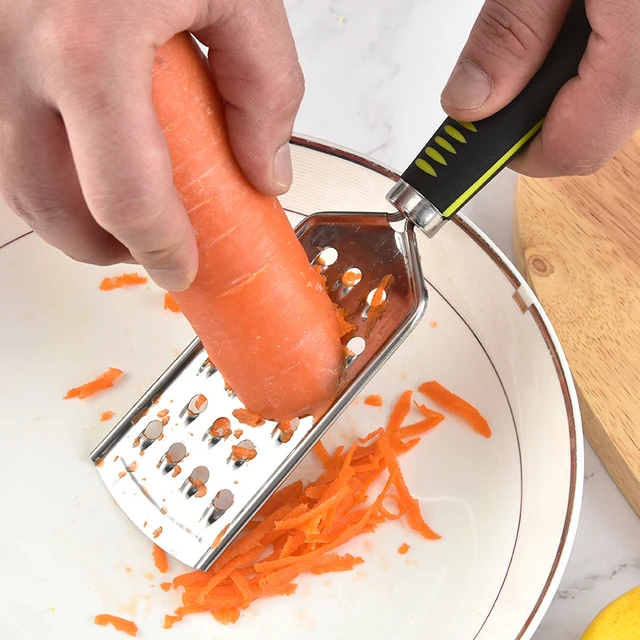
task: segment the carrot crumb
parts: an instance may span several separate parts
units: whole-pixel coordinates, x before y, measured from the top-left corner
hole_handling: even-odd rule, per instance
[[[432,320],[430,323],[430,325],[432,328],[436,328],[438,326],[438,322],[436,320]]]
[[[243,447],[236,445],[232,445],[232,456],[231,456],[234,461],[246,461],[251,460],[255,458],[257,454],[256,448],[251,448]]]
[[[235,437],[239,439],[243,434],[243,430],[239,428],[233,431],[234,438]]]
[[[160,584],[160,588],[164,591],[167,592],[171,589],[172,585],[172,583],[170,582],[164,582]]]
[[[144,284],[148,282],[148,278],[141,276],[137,273],[126,273],[121,275],[109,278],[104,278],[99,286],[99,289],[104,291],[111,290],[128,286]]]
[[[403,543],[397,550],[400,555],[405,555],[409,551],[410,547],[411,546],[406,543]]]
[[[182,617],[180,616],[165,615],[165,617],[163,627],[165,629],[170,629],[178,622],[182,620]]]
[[[162,418],[168,415],[169,414],[169,410],[167,409],[163,409],[157,413],[157,417]]]
[[[109,369],[90,382],[84,384],[78,387],[70,389],[64,397],[64,399],[77,398],[84,399],[93,395],[98,392],[113,386],[114,382],[123,374],[123,371],[115,368],[109,368]]]
[[[137,636],[138,627],[134,622],[119,617],[108,614],[100,614],[95,616],[94,620],[94,624],[101,626],[106,626],[110,624],[117,630],[126,633],[131,636]]]
[[[158,538],[161,534],[163,529],[161,528],[163,527],[158,527],[157,529],[153,531],[153,535],[152,533],[154,539]]]
[[[167,572],[169,568],[169,563],[167,555],[163,549],[154,544],[152,553],[155,566],[163,574]]]
[[[366,397],[364,401],[365,404],[371,406],[378,407],[382,407],[383,405],[383,400],[381,396],[379,395],[371,395],[367,397]]]
[[[220,417],[214,421],[213,425],[209,428],[209,433],[212,437],[221,438],[227,438],[232,432],[231,427],[231,423],[229,419],[225,417]]]
[[[164,298],[164,310],[168,310],[172,312],[179,313],[180,311],[178,304],[175,300],[169,293],[165,293]]]
[[[104,412],[103,412],[100,417],[100,421],[107,421],[109,420],[115,415],[113,411],[109,410]]]
[[[233,410],[232,415],[241,423],[252,427],[256,427],[261,426],[265,424],[265,420],[261,416],[243,408]]]

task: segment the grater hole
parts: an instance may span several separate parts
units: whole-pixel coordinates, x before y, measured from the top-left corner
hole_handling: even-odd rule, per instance
[[[362,354],[366,347],[366,343],[365,339],[359,336],[357,336],[350,339],[347,344],[346,347],[350,353],[350,357],[356,357]]]
[[[205,512],[204,516],[208,524],[212,524],[217,520],[233,505],[234,499],[233,493],[227,489],[223,489],[217,493],[210,505]]]
[[[208,401],[206,397],[202,394],[198,394],[192,398],[189,402],[187,406],[187,412],[190,417],[194,417],[199,415],[203,413],[206,409],[208,405]]]
[[[232,452],[229,459],[236,467],[242,466],[246,462],[255,458],[257,454],[256,448],[253,442],[249,438],[241,441],[236,445],[232,445]]]
[[[366,301],[368,305],[371,305],[373,301],[374,296],[376,293],[377,289],[372,289],[367,296]],[[384,289],[381,293],[381,300],[380,304],[385,301],[387,300],[387,293]]]
[[[232,492],[227,489],[223,489],[217,493],[213,500],[212,504],[214,508],[221,511],[225,511],[233,505],[234,500],[234,496]]]
[[[189,480],[194,486],[198,487],[204,484],[208,481],[210,476],[208,468],[204,466],[198,466],[190,473]]]
[[[341,283],[346,287],[351,287],[355,286],[361,282],[362,278],[362,271],[356,267],[351,267],[344,272],[341,277]]]
[[[218,441],[223,438],[227,437],[232,433],[231,428],[231,424],[230,420],[226,417],[221,417],[216,419],[212,425],[209,430],[209,435],[214,438]]]
[[[152,420],[146,427],[143,432],[143,436],[147,439],[153,441],[162,435],[163,431],[163,423],[159,420]]]
[[[322,249],[314,261],[314,265],[315,264],[325,267],[326,266],[330,266],[336,263],[339,255],[337,250],[332,247],[327,247]]]
[[[182,443],[178,442],[171,445],[167,451],[165,455],[166,459],[169,464],[175,464],[183,460],[186,455],[186,446]]]
[[[277,436],[277,441],[280,443],[288,443],[297,429],[299,425],[299,419],[295,419],[287,422],[279,423],[274,430],[272,434],[273,436]]]

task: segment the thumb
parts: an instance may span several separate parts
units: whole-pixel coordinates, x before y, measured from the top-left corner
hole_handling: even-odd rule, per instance
[[[441,104],[447,114],[457,120],[468,121],[482,120],[500,110],[521,92],[543,63],[561,28],[572,0],[486,0],[451,76],[441,95]]]

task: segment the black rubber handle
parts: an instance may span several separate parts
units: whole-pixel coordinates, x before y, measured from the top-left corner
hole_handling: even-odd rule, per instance
[[[579,63],[584,53],[591,30],[585,11],[584,0],[577,0],[571,7],[557,39],[542,66],[526,87],[514,100],[495,115],[474,123],[466,123],[447,118],[425,147],[401,177],[436,207],[443,217],[449,218],[486,185],[520,151],[526,146],[542,127],[542,122],[559,90],[570,79],[576,75]]]

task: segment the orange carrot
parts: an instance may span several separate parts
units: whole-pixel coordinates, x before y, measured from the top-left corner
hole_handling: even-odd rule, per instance
[[[381,396],[379,395],[371,395],[367,397],[366,397],[364,401],[364,404],[371,406],[377,407],[381,407],[383,404],[383,400]]]
[[[373,531],[383,522],[406,518],[409,525],[429,540],[440,538],[424,521],[418,501],[411,495],[400,469],[398,456],[414,447],[423,435],[442,420],[443,416],[426,408],[421,410],[426,419],[408,427],[402,426],[412,405],[412,393],[404,392],[394,407],[386,428],[375,430],[346,449],[341,445],[330,453],[321,442],[313,448],[324,466],[320,476],[306,486],[299,480],[277,491],[262,508],[240,537],[230,544],[207,572],[195,571],[173,579],[174,588],[181,588],[183,605],[174,612],[179,618],[191,613],[208,611],[223,624],[235,622],[243,610],[256,600],[267,596],[288,595],[296,591],[295,579],[302,574],[321,574],[331,571],[346,571],[363,562],[363,558],[338,554],[337,550],[354,537]],[[369,501],[369,490],[384,472],[388,476],[383,488]],[[398,548],[398,553],[405,554],[410,546],[405,543]],[[397,508],[390,508],[389,501],[396,502]]]
[[[100,421],[107,421],[111,419],[114,415],[114,412],[109,410],[102,413],[100,417]]]
[[[227,134],[224,105],[214,83],[208,63],[189,33],[179,33],[156,51],[152,87],[155,110],[167,140],[173,166],[174,181],[197,235],[200,262],[197,277],[188,290],[172,295],[204,344],[209,356],[247,408],[266,418],[281,421],[323,412],[336,395],[344,364],[338,324],[333,306],[276,197],[261,194],[248,182],[233,154]]]
[[[166,573],[169,568],[169,563],[168,558],[164,550],[156,545],[153,545],[153,557],[156,568],[162,573]]]
[[[465,400],[448,390],[438,382],[434,381],[430,381],[423,384],[419,387],[419,391],[426,395],[441,406],[462,419],[466,422],[478,433],[487,438],[491,437],[491,430],[487,421],[476,408]]]
[[[256,457],[257,453],[256,449],[252,448],[243,447],[236,445],[231,445],[232,452],[231,456],[233,460],[237,461],[242,460],[246,461],[254,459]]]
[[[100,626],[106,626],[110,624],[117,630],[126,633],[131,636],[137,636],[138,627],[134,622],[119,617],[108,614],[100,614],[95,616],[94,623]]]
[[[173,297],[169,293],[165,293],[164,298],[164,310],[168,310],[175,313],[179,313],[180,309],[177,303]]]
[[[135,273],[127,273],[110,278],[104,278],[99,286],[99,289],[104,291],[111,290],[128,286],[144,284],[148,282],[148,278]]]
[[[109,368],[109,369],[90,382],[84,384],[78,387],[70,389],[64,397],[64,399],[77,398],[84,399],[93,395],[98,392],[113,386],[114,383],[124,372],[115,368]]]
[[[160,584],[161,589],[166,592],[167,592],[171,589],[172,585],[172,583],[170,582],[164,582]]]
[[[406,555],[410,548],[410,545],[408,545],[405,541],[398,549],[398,553],[401,555]]]
[[[233,411],[232,414],[240,423],[253,427],[261,426],[266,422],[261,416],[246,409],[241,408]]]

